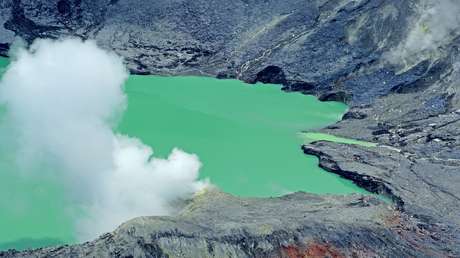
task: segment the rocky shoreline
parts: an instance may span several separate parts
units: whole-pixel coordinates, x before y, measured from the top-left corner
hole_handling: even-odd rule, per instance
[[[303,193],[268,199],[240,199],[212,190],[197,197],[176,217],[158,217],[134,219],[113,232],[89,243],[21,252],[11,251],[0,253],[0,257],[224,257],[460,257],[460,83],[460,26],[449,28],[449,37],[438,39],[431,45],[414,53],[398,52],[398,63],[387,57],[413,34],[418,15],[416,7],[430,1],[421,0],[401,1],[392,0],[240,1],[208,0],[188,1],[184,0],[172,1],[110,0],[84,1],[7,0],[0,4],[0,53],[4,55],[17,34],[30,43],[37,37],[54,38],[69,36],[93,39],[100,45],[123,56],[132,72],[142,74],[183,75],[188,74],[239,79],[250,83],[261,82],[282,84],[285,90],[317,95],[321,100],[340,100],[350,105],[350,110],[340,122],[321,130],[334,135],[379,143],[377,148],[326,142],[315,142],[302,147],[305,153],[319,157],[321,167],[348,179],[369,191],[388,197],[394,204],[388,204],[374,197],[352,196],[320,196]],[[437,27],[422,30],[433,39]],[[424,22],[430,26],[438,24],[429,20]]]

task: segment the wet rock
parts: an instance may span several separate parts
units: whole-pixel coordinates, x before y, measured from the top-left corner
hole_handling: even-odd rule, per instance
[[[359,110],[351,110],[344,114],[345,115],[341,118],[344,120],[351,119],[363,119],[367,117],[367,114],[366,114]]]
[[[346,102],[350,99],[350,95],[345,92],[341,91],[337,91],[339,92],[330,92],[323,94],[319,96],[319,100],[324,101],[335,101]]]
[[[257,73],[256,77],[255,82],[269,83],[276,84],[285,84],[286,82],[285,74],[281,68],[276,66],[268,66],[261,71]]]
[[[1,44],[0,42],[0,55],[6,57],[7,57],[7,54],[9,50],[9,45],[7,44]]]

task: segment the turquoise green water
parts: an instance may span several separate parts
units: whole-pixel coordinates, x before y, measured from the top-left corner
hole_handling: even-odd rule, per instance
[[[330,193],[343,194],[360,191],[355,185],[332,174],[323,172],[317,165],[317,158],[304,155],[300,149],[302,138],[298,133],[302,130],[323,127],[337,121],[346,110],[346,105],[335,102],[319,102],[314,97],[293,93],[282,93],[277,85],[255,85],[251,86],[235,80],[220,80],[198,77],[171,77],[131,76],[126,86],[126,92],[128,96],[128,108],[118,129],[121,133],[140,138],[145,143],[152,146],[157,155],[166,156],[174,146],[198,155],[203,164],[201,178],[210,178],[211,182],[227,192],[242,196],[275,196],[299,190],[317,193]]]
[[[305,142],[308,143],[315,141],[325,141],[341,143],[346,144],[358,145],[366,147],[375,147],[378,145],[375,143],[346,138],[336,136],[328,134],[313,132],[302,132],[304,133],[300,133],[300,135]]]
[[[211,182],[226,192],[242,196],[275,196],[299,190],[317,193],[327,193],[344,194],[363,191],[351,183],[332,174],[322,171],[318,166],[317,158],[304,155],[299,146],[306,140],[299,132],[304,130],[320,128],[337,121],[346,110],[346,106],[340,103],[330,102],[319,102],[314,97],[291,93],[283,93],[276,85],[247,85],[238,81],[193,77],[177,77],[131,76],[126,85],[126,92],[128,96],[128,108],[123,116],[117,132],[140,138],[143,142],[153,147],[156,156],[166,157],[173,147],[178,147],[188,152],[197,154],[203,164],[201,171],[201,178],[209,178]],[[73,242],[75,238],[72,220],[64,209],[64,189],[50,178],[27,178],[9,170],[7,164],[13,158],[5,154],[0,160],[0,249],[15,248],[27,248]],[[5,66],[7,61],[0,58],[0,66]]]
[[[43,178],[39,176],[31,178],[23,176],[17,171],[12,171],[11,166],[14,162],[15,157],[11,155],[12,152],[5,151],[2,142],[0,144],[0,250],[12,248],[22,249],[33,248],[52,245],[74,241],[74,230],[72,226],[72,222],[66,211],[63,210],[64,204],[63,192],[66,190],[62,189],[58,183],[51,178]],[[0,76],[8,62],[7,58],[0,58]],[[5,108],[0,106],[0,125],[3,125],[1,118]]]

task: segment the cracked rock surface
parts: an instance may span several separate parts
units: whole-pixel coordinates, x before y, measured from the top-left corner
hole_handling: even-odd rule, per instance
[[[2,254],[6,257],[40,257],[44,256],[71,257],[87,256],[92,257],[276,257],[316,257],[320,256],[341,257],[358,256],[367,257],[377,255],[392,257],[421,256],[439,253],[440,249],[430,249],[436,241],[429,231],[414,222],[386,203],[374,197],[365,197],[357,195],[341,196],[321,196],[302,193],[297,193],[277,198],[264,199],[238,198],[212,190],[194,198],[179,215],[172,217],[140,217],[125,223],[112,233],[104,235],[95,241],[81,245],[42,249],[33,251],[19,252],[12,251]],[[420,246],[415,250],[414,245]]]
[[[16,34],[30,43],[37,38],[54,38],[70,36],[96,40],[100,46],[114,51],[123,56],[131,72],[141,74],[183,75],[187,74],[239,79],[250,83],[261,82],[282,84],[284,90],[316,95],[322,100],[337,100],[349,103],[350,109],[339,123],[320,130],[334,135],[378,143],[377,148],[318,141],[301,147],[306,154],[319,156],[321,167],[348,179],[371,192],[385,196],[388,202],[370,196],[322,196],[298,193],[278,198],[242,199],[212,190],[195,197],[178,216],[170,217],[147,217],[135,219],[94,241],[78,245],[19,252],[11,251],[0,253],[1,257],[319,257],[460,257],[460,40],[460,26],[449,24],[448,37],[436,41],[430,48],[415,52],[415,56],[397,55],[399,62],[389,61],[388,56],[412,35],[420,15],[418,7],[429,0],[284,0],[242,0],[236,1],[214,0],[159,0],[155,1],[125,0],[4,0],[0,2],[0,53],[6,55]],[[421,30],[428,38],[432,27]]]

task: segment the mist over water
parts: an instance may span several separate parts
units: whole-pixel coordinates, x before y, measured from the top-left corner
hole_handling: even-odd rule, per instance
[[[126,97],[123,91],[123,85],[128,75],[121,59],[114,54],[98,48],[95,43],[88,41],[84,42],[76,39],[66,39],[57,41],[39,40],[28,49],[20,48],[15,55],[16,59],[8,67],[0,84],[0,105],[6,106],[5,115],[1,121],[0,134],[0,152],[8,156],[10,169],[22,177],[31,178],[46,178],[54,180],[63,188],[62,208],[74,222],[74,226],[80,240],[87,240],[114,229],[123,222],[134,217],[146,215],[166,215],[175,212],[173,203],[178,200],[188,198],[195,192],[206,186],[207,182],[198,180],[201,164],[197,156],[175,148],[166,160],[153,157],[153,150],[137,139],[113,133],[119,117],[126,107]],[[16,200],[24,205],[34,205],[26,200]]]
[[[248,85],[236,80],[221,80],[199,77],[128,76],[120,58],[113,54],[98,48],[94,43],[75,40],[39,41],[28,49],[18,46],[0,86],[0,197],[0,249],[13,248],[29,248],[91,239],[105,232],[112,231],[120,224],[134,217],[145,215],[174,215],[178,208],[177,204],[208,185],[208,178],[223,191],[239,196],[264,197],[277,196],[301,190],[321,194],[344,194],[364,191],[348,181],[321,170],[316,157],[304,155],[299,147],[303,140],[298,133],[303,130],[322,128],[340,119],[346,109],[346,105],[334,102],[320,102],[312,96],[280,93],[279,85]],[[195,155],[180,151],[176,146],[199,155],[200,159]]]

